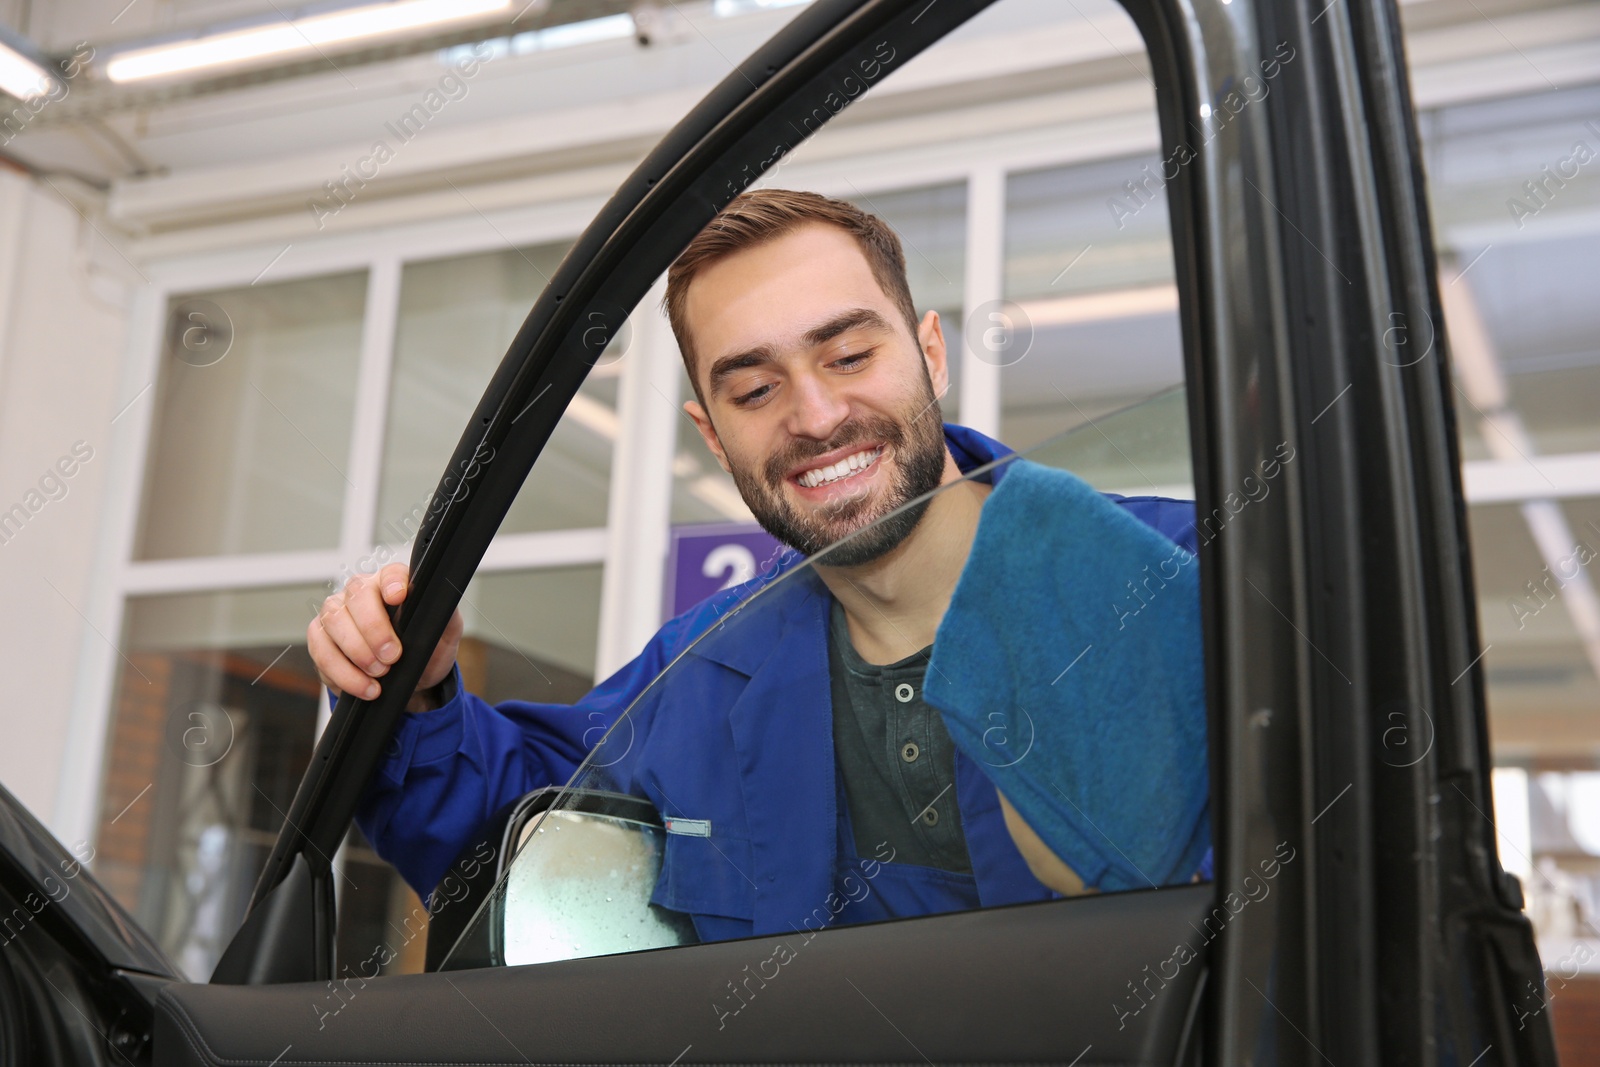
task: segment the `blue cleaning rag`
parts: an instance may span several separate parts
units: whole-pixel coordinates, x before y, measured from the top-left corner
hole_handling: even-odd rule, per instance
[[[984,505],[972,550],[935,640],[925,683],[925,699],[941,711],[955,745],[976,761],[1044,842],[1092,888],[1119,890],[1189,882],[1210,846],[1205,710],[1197,558],[1070,473],[1015,459]]]

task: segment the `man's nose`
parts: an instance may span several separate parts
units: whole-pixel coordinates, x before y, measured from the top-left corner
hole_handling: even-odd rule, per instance
[[[847,401],[827,380],[816,374],[804,374],[796,377],[790,392],[791,408],[788,414],[789,430],[793,435],[824,441],[829,440],[849,415],[850,408]]]

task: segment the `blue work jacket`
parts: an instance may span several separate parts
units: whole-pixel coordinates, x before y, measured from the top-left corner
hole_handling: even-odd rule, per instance
[[[955,796],[972,865],[971,876],[906,864],[862,841],[856,856],[833,746],[828,630],[831,595],[810,566],[793,573],[801,557],[789,551],[762,575],[710,598],[666,623],[638,656],[573,705],[509,701],[492,706],[460,687],[445,707],[406,716],[357,816],[372,846],[425,898],[481,825],[501,806],[538,787],[564,784],[605,732],[642,696],[610,742],[603,781],[584,782],[647,797],[670,824],[654,903],[689,914],[704,941],[812,929],[844,923],[1048,899],[1057,896],[1033,877],[1003,823],[995,788],[978,763],[957,751]],[[1111,497],[1138,518],[1194,552],[1193,504],[1159,497]],[[946,424],[945,442],[963,473],[1011,453],[1007,447],[969,428]],[[786,579],[755,601],[746,600],[781,576]],[[673,671],[663,684],[650,685],[670,663]],[[979,477],[999,482],[1004,465]]]

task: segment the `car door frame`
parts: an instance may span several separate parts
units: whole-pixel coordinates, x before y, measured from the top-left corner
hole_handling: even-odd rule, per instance
[[[1219,906],[1277,841],[1297,841],[1305,862],[1289,865],[1269,905],[1240,910],[1213,948],[1206,1012],[1207,1062],[1234,1063],[1270,1046],[1280,1062],[1421,1062],[1498,1047],[1526,1063],[1554,1062],[1547,1025],[1515,1026],[1513,992],[1541,975],[1517,888],[1496,860],[1488,784],[1487,730],[1447,357],[1396,8],[1386,0],[1262,3],[1251,0],[1129,0],[1156,70],[1163,160],[1205,138],[1165,184],[1173,221],[1199,514],[1226,514],[1225,531],[1202,547]],[[516,492],[585,374],[670,257],[635,250],[681,248],[715,211],[795,147],[775,119],[829,118],[889,69],[986,4],[970,0],[819,0],[730,75],[644,160],[577,242],[528,317],[465,430],[447,471],[470,471],[439,489],[446,505],[426,522],[414,545],[412,594],[395,618],[406,649],[376,703],[341,698],[257,888],[248,921],[218,969],[219,982],[332,978],[331,856],[402,712],[402,702],[461,595]],[[1275,39],[1295,48],[1266,93],[1220,125],[1199,117],[1265,71]],[[1287,443],[1298,459],[1284,464],[1275,506],[1230,508],[1262,462]],[[1394,711],[1406,737],[1430,743],[1414,764],[1394,757]],[[878,32],[894,42],[892,61],[856,49]],[[1427,351],[1396,349],[1396,329]]]
[[[22,1065],[64,1049],[87,1062],[137,1062],[148,1056],[157,994],[166,984],[182,981],[175,966],[89,871],[94,851],[83,843],[70,852],[6,789],[0,785],[0,1065]]]

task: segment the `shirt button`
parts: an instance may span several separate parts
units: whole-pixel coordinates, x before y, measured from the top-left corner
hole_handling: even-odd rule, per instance
[[[939,821],[939,814],[937,810],[931,807],[926,809],[922,816],[922,820],[925,825],[931,827],[936,826]]]
[[[915,762],[918,758],[920,754],[920,748],[915,742],[907,742],[900,751],[901,757],[904,762],[911,763]]]
[[[904,703],[911,701],[916,693],[913,686],[908,683],[900,683],[895,690],[895,697],[899,702]]]

